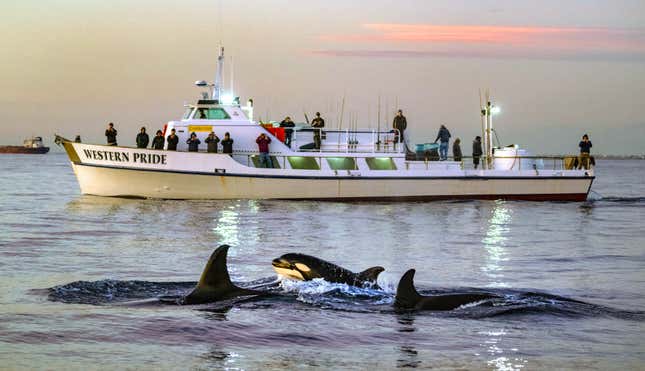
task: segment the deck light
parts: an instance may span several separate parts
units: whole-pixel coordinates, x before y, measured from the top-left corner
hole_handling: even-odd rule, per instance
[[[233,95],[229,94],[225,94],[221,96],[221,103],[224,105],[230,105],[234,103],[234,99]]]

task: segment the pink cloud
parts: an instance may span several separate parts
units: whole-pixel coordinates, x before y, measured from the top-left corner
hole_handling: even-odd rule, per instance
[[[361,49],[378,45],[380,51],[373,55],[404,54],[411,56],[438,55],[443,54],[491,56],[495,55],[514,56],[549,56],[562,57],[587,55],[604,56],[611,58],[625,56],[645,56],[645,29],[580,28],[572,27],[537,27],[491,26],[436,25],[426,24],[363,24],[363,32],[346,35],[321,35],[321,40],[335,43],[350,43],[361,48],[355,50],[356,54],[361,54]],[[342,50],[332,55],[343,56]],[[369,50],[362,50],[365,55],[370,54]],[[391,46],[395,47],[388,53],[387,51]]]

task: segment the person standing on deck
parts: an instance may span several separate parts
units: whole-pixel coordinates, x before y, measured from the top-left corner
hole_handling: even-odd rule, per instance
[[[145,127],[141,127],[140,132],[136,137],[136,142],[137,148],[147,148],[147,146],[149,142],[149,137],[147,133],[146,134],[146,129]]]
[[[205,140],[205,143],[207,143],[207,152],[212,153],[217,153],[218,151],[217,146],[220,141],[220,140],[215,133],[211,131],[209,135]]]
[[[165,140],[163,136],[163,134],[161,130],[157,130],[156,135],[153,139],[152,143],[151,148],[157,150],[163,150]]]
[[[453,160],[459,162],[463,161],[462,160],[462,152],[460,146],[460,139],[458,138],[454,140],[453,147]]]
[[[316,112],[316,116],[312,121],[311,125],[314,129],[314,149],[320,150],[321,146],[321,137],[322,129],[325,125],[324,120],[320,115],[320,112]]]
[[[114,125],[111,121],[108,125],[108,127],[105,132],[105,136],[107,137],[107,145],[112,146],[117,146],[117,141],[116,137],[117,135],[117,131],[118,130],[114,129]]]
[[[198,152],[198,147],[201,142],[197,137],[195,132],[192,132],[190,138],[185,142],[187,143],[189,148],[188,149],[189,152]]]
[[[393,121],[393,128],[398,130],[398,142],[404,142],[404,132],[407,127],[407,120],[405,116],[403,116],[402,111],[403,110],[399,109]]]
[[[291,148],[291,144],[293,132],[293,127],[295,127],[295,123],[291,120],[289,116],[288,116],[281,122],[280,123],[280,127],[284,127],[285,129],[285,145],[286,145],[290,148]]]
[[[435,140],[435,144],[439,139],[440,141],[440,150],[439,148],[440,156],[440,161],[444,161],[447,160],[447,157],[449,142],[451,135],[446,126],[442,124],[439,131],[436,139]]]
[[[592,145],[587,134],[583,134],[582,140],[579,144],[580,150],[580,158],[579,162],[578,169],[584,168],[585,169],[589,169],[590,165],[590,149]]]
[[[261,133],[259,137],[255,140],[258,145],[260,156],[260,167],[273,168],[272,160],[269,153],[269,145],[272,140],[263,133]]]
[[[483,152],[481,140],[481,136],[476,136],[475,140],[473,142],[473,149],[472,153],[474,168],[477,169],[480,161],[480,157],[482,156]]]
[[[222,146],[222,151],[223,153],[232,155],[233,151],[233,142],[234,142],[230,137],[230,136],[229,132],[225,132],[224,138],[221,142]]]
[[[177,149],[178,141],[178,136],[174,133],[176,133],[175,129],[171,129],[171,134],[167,137],[167,141],[168,145],[167,146],[167,150],[174,151],[178,150]]]

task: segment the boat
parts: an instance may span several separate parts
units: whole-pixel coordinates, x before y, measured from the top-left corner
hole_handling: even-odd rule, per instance
[[[293,137],[289,147],[284,141],[284,127],[253,121],[253,100],[240,105],[240,99],[224,92],[221,85],[225,51],[221,47],[214,82],[197,81],[196,86],[209,88],[195,103],[185,105],[185,113],[181,119],[168,122],[164,127],[164,138],[174,129],[179,139],[177,150],[167,150],[167,140],[163,150],[81,143],[56,135],[56,142],[64,147],[83,194],[103,196],[172,199],[269,199],[357,201],[409,201],[447,199],[495,199],[553,201],[585,201],[595,178],[593,168],[576,170],[565,156],[533,157],[517,146],[494,147],[491,139],[493,104],[489,101],[481,109],[484,150],[481,169],[470,168],[470,161],[433,161],[432,153],[436,144],[426,143],[412,146],[407,142],[399,143],[397,130],[381,130],[349,128],[342,130],[314,128],[306,124],[300,124],[293,128]],[[212,130],[221,140],[227,131],[234,141],[232,153],[214,153],[207,153],[204,141]],[[261,133],[272,139],[269,146],[271,167],[259,155],[256,140]],[[189,151],[186,142],[193,132],[202,143],[198,152]],[[315,136],[321,136],[319,147],[313,144]]]
[[[49,152],[49,148],[43,145],[42,137],[36,136],[24,140],[23,144],[22,146],[6,145],[0,146],[0,153],[19,154],[45,154]]]

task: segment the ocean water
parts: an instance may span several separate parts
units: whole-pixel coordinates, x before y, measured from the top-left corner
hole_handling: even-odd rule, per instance
[[[383,369],[408,368],[469,369],[644,369],[645,357],[645,161],[599,161],[590,201],[581,203],[477,201],[408,203],[343,203],[240,200],[220,201],[131,200],[82,196],[65,154],[54,153],[42,156],[8,155],[0,156],[0,338],[0,369]],[[322,281],[278,283],[282,297],[200,306],[134,304],[130,301],[184,292],[197,280],[211,252],[221,244],[230,244],[228,266],[234,281],[274,280],[271,260],[290,251],[318,256],[357,272],[376,264],[387,268],[378,279],[382,290],[360,289]],[[410,268],[416,268],[415,284],[423,292],[454,292],[466,288],[498,293],[504,301],[489,306],[476,304],[445,312],[396,312],[391,307],[399,277]],[[524,296],[537,291],[537,299]]]

